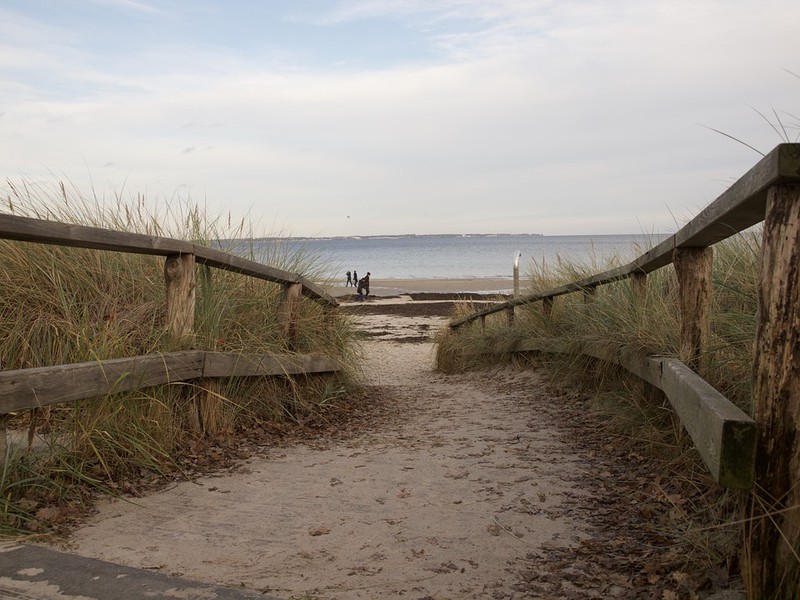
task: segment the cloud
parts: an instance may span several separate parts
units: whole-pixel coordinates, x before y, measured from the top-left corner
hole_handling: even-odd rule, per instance
[[[151,5],[150,4],[133,0],[88,0],[90,3],[98,5],[105,8],[114,9],[121,9],[140,13],[151,14],[165,14],[164,11]]]
[[[197,46],[182,36],[106,59],[67,32],[17,15],[8,26],[16,31],[2,55],[4,116],[0,123],[2,176],[61,170],[82,181],[95,169],[105,169],[94,184],[140,189],[166,197],[189,190],[225,210],[256,212],[285,220],[299,234],[332,234],[353,232],[338,216],[350,213],[362,233],[430,232],[493,229],[551,233],[640,231],[643,226],[673,227],[670,211],[682,215],[712,199],[757,159],[754,153],[698,126],[697,122],[732,133],[767,151],[780,140],[747,105],[790,107],[800,81],[782,71],[784,57],[793,56],[795,23],[800,11],[793,3],[769,0],[746,12],[744,3],[703,2],[472,2],[451,0],[443,2],[347,2],[315,15],[313,22],[328,29],[388,18],[404,19],[413,38],[438,50],[434,58],[397,60],[378,67],[324,69],[318,62],[273,64],[269,55],[237,49],[232,38],[225,47]],[[12,65],[37,65],[54,74],[51,80],[19,75]],[[26,40],[25,31],[54,41],[41,49]],[[111,2],[104,5],[141,12],[150,5]]]

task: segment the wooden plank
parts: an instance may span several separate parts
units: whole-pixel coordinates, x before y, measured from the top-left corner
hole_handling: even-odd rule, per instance
[[[757,431],[755,421],[737,407],[692,370],[677,359],[650,357],[624,352],[603,342],[583,345],[581,353],[622,366],[641,379],[662,390],[677,414],[712,476],[723,486],[740,489],[750,489],[754,481]],[[574,345],[557,339],[531,339],[519,341],[514,351],[533,351],[557,353],[569,353],[577,351]]]
[[[676,233],[676,247],[706,247],[712,245],[764,220],[767,194],[768,188],[781,183],[800,183],[800,144],[780,144],[775,148],[715,200],[704,209],[684,227]]]
[[[275,355],[271,354],[253,355],[245,355],[234,353],[212,352],[206,352],[203,373],[204,377],[254,376],[271,376],[309,374],[332,372],[340,370],[340,366],[327,357],[315,355]]]
[[[513,305],[528,304],[591,287],[612,283],[629,277],[634,273],[648,274],[671,263],[674,249],[678,247],[707,247],[734,235],[763,220],[767,189],[778,183],[800,182],[800,144],[780,144],[678,232],[626,265],[562,286],[514,300]],[[488,315],[505,309],[504,303],[450,323],[451,328],[455,329],[475,319],[479,314]]]
[[[753,420],[688,367],[676,359],[662,358],[662,389],[672,405],[712,476],[723,486],[748,490],[753,484],[755,468],[756,424]]]
[[[196,244],[192,247],[198,263],[268,281],[281,284],[297,282],[299,275],[269,266],[213,248]]]
[[[281,284],[289,284],[300,283],[303,287],[302,291],[303,295],[328,306],[338,306],[338,302],[332,297],[310,281],[297,274],[272,267],[241,257],[229,254],[223,251],[195,244],[193,248],[198,263],[268,281]]]
[[[140,254],[167,256],[175,254],[195,254],[199,263],[278,283],[303,283],[303,294],[326,305],[337,306],[338,302],[313,283],[295,274],[232,255],[218,250],[183,240],[69,224],[5,214],[0,214],[0,239],[5,239],[62,246]]]
[[[0,414],[29,409],[165,384],[205,377],[294,375],[333,372],[341,369],[336,362],[323,356],[311,355],[244,355],[232,353],[206,352],[197,350],[75,364],[0,372]]]
[[[99,396],[191,379],[202,376],[204,359],[202,351],[187,351],[83,363],[0,372],[0,414]]]
[[[169,256],[167,255],[181,253],[192,253],[193,243],[168,238],[125,232],[114,231],[98,228],[23,217],[5,214],[0,214],[0,238],[5,239],[54,245],[130,253]]]

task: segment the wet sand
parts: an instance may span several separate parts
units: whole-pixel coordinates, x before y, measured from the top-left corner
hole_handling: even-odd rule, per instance
[[[371,278],[370,295],[378,297],[387,296],[394,296],[411,293],[446,293],[450,294],[465,293],[502,294],[510,294],[513,290],[513,280],[509,278],[476,278],[454,279],[385,279]],[[328,287],[328,293],[335,297],[340,297],[356,293],[355,288],[342,285]]]

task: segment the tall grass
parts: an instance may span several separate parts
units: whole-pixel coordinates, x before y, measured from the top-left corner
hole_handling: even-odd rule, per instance
[[[17,415],[11,426],[29,430],[31,439],[41,438],[45,441],[32,451],[19,444],[0,460],[0,530],[45,530],[87,501],[87,486],[109,490],[125,488],[132,481],[181,472],[184,454],[212,443],[228,443],[250,427],[271,428],[326,418],[358,386],[356,368],[358,348],[352,323],[340,315],[326,315],[317,303],[302,300],[296,337],[290,348],[278,329],[278,309],[282,286],[220,270],[197,267],[196,314],[192,348],[257,354],[275,352],[320,353],[339,361],[343,368],[340,374],[292,379],[291,383],[262,377],[175,384],[92,399]],[[172,350],[165,330],[163,258],[0,240],[0,366],[4,369],[21,369],[149,354]],[[287,254],[281,244],[251,243],[254,223],[209,215],[187,200],[150,205],[142,195],[131,199],[86,197],[64,183],[42,184],[25,181],[9,184],[0,211],[16,215],[187,240],[210,245],[316,280],[325,269],[319,258],[303,252]],[[49,503],[61,506],[60,510],[43,510]],[[189,409],[200,405],[201,414]],[[198,431],[198,419],[206,426]]]
[[[437,361],[438,368],[449,373],[479,368],[493,362],[508,361],[520,340],[550,337],[574,348],[573,353],[540,355],[534,359],[555,388],[576,387],[592,396],[591,407],[600,422],[607,423],[610,439],[647,449],[663,463],[664,473],[691,489],[709,490],[682,523],[673,523],[669,538],[679,545],[687,561],[714,562],[732,556],[740,535],[736,495],[722,489],[712,481],[663,396],[619,368],[581,355],[579,349],[586,342],[601,343],[615,349],[653,355],[678,356],[680,325],[677,280],[670,266],[648,275],[646,297],[637,296],[629,280],[599,287],[590,302],[585,302],[582,294],[576,293],[556,298],[549,315],[545,315],[541,302],[518,308],[513,329],[508,327],[503,313],[487,317],[484,332],[477,323],[439,333]],[[752,358],[757,306],[757,264],[760,251],[758,231],[750,231],[714,246],[712,327],[707,359],[709,366],[706,380],[747,412],[751,412]],[[549,266],[533,264],[529,272],[528,293],[542,292],[620,265],[618,260],[590,267],[561,259]],[[464,308],[459,317],[472,312]]]
[[[579,354],[578,349],[586,342],[600,342],[614,348],[653,355],[678,356],[680,322],[677,281],[672,268],[664,268],[648,275],[646,297],[636,298],[631,281],[625,280],[599,287],[591,302],[586,302],[579,292],[555,298],[550,314],[546,315],[540,302],[517,308],[515,327],[508,328],[503,313],[487,317],[485,332],[476,325],[461,327],[457,333],[441,332],[438,354],[438,368],[447,371],[456,371],[474,367],[500,352],[513,350],[517,340],[529,338],[553,338],[574,342],[575,354],[561,356],[557,362],[566,366],[566,372],[573,372],[572,366]],[[760,250],[757,231],[750,231],[714,246],[712,330],[708,353],[709,365],[708,381],[745,410],[750,411],[751,371],[757,297],[757,263]],[[620,261],[613,259],[601,267],[577,264],[561,258],[551,267],[536,263],[531,265],[526,293],[542,292],[620,265]],[[460,314],[467,315],[472,311],[466,306]]]

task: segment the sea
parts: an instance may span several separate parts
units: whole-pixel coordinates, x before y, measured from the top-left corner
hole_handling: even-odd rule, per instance
[[[372,279],[458,279],[512,277],[515,260],[519,260],[520,277],[530,272],[535,263],[537,268],[555,266],[560,260],[582,265],[601,271],[609,268],[609,264],[626,264],[670,235],[668,234],[568,235],[508,234],[446,235],[411,235],[297,239],[289,238],[259,240],[259,243],[281,245],[280,252],[290,255],[299,252],[312,257],[324,267],[322,277],[345,280],[346,271],[357,271],[360,277],[370,271]]]

